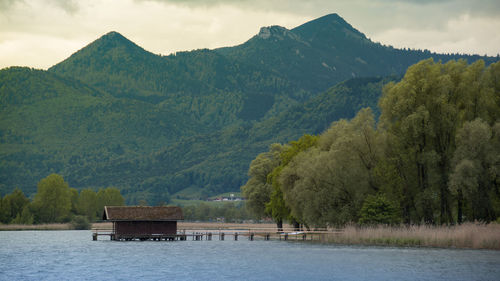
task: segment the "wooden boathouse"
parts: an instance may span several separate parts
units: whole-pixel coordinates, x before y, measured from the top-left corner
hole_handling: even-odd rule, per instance
[[[289,240],[312,240],[324,241],[328,236],[341,234],[343,230],[312,230],[282,229],[278,230],[275,228],[247,228],[237,227],[233,229],[221,226],[214,228],[201,229],[184,226],[179,232],[177,222],[183,219],[182,208],[173,206],[169,207],[124,206],[105,206],[102,217],[103,221],[113,223],[103,228],[93,228],[92,236],[93,240],[98,240],[98,236],[109,236],[111,240],[127,241],[136,240],[151,240],[160,241],[187,240],[189,236],[194,240],[212,240],[213,235],[218,235],[219,240],[225,240],[225,237],[232,236],[236,241],[241,237],[247,237],[252,241],[257,238],[265,240],[277,239],[286,241]]]
[[[105,234],[110,236],[111,240],[175,240],[179,238],[177,234],[177,221],[183,220],[182,208],[173,206],[163,207],[135,206],[106,206],[105,205],[102,220],[112,222],[112,229],[109,233]],[[95,235],[94,240],[97,240],[97,235]]]

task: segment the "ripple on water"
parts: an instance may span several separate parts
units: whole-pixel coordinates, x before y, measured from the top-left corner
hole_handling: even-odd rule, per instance
[[[140,242],[92,241],[90,231],[25,231],[21,232],[0,232],[0,280],[7,280],[158,280],[166,279],[175,280],[432,280],[500,280],[500,251],[434,249],[348,246],[326,245],[304,242],[230,240],[222,241],[182,241],[168,242],[150,241]]]

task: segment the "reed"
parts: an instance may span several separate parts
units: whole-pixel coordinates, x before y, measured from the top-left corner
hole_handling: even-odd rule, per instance
[[[500,250],[500,224],[463,223],[465,224],[454,226],[440,226],[418,225],[393,227],[387,226],[376,226],[362,227],[351,225],[346,227],[342,233],[334,235],[328,235],[326,242],[349,244],[380,245],[405,246],[415,246],[457,248],[490,249]]]
[[[73,229],[71,225],[68,223],[55,223],[51,224],[35,224],[31,225],[15,224],[0,224],[0,231],[9,231],[30,230],[68,230]]]

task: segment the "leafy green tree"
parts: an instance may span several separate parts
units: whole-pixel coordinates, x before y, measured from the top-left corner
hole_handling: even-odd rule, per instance
[[[17,215],[12,222],[12,223],[17,224],[22,224],[29,225],[34,223],[34,216],[30,209],[28,204],[26,205],[25,205],[21,213],[18,213]]]
[[[98,212],[102,212],[104,208],[104,206],[123,206],[125,203],[124,197],[121,194],[119,190],[115,187],[109,187],[104,189],[100,189],[97,193],[97,208]]]
[[[496,219],[500,211],[500,127],[498,120],[500,109],[500,63],[495,63],[486,68],[484,62],[479,61],[469,65],[464,61],[451,61],[445,64],[428,59],[410,67],[401,82],[388,84],[380,101],[381,115],[377,128],[373,114],[370,109],[362,109],[351,121],[341,120],[333,123],[331,127],[319,137],[317,144],[308,145],[306,137],[281,147],[277,156],[269,153],[260,154],[251,168],[258,168],[263,159],[272,159],[272,172],[268,169],[249,179],[245,190],[255,198],[259,198],[257,183],[266,188],[260,205],[255,205],[257,210],[262,210],[262,201],[266,207],[264,213],[273,217],[278,223],[284,219],[295,220],[314,226],[342,225],[348,222],[368,223],[378,221],[386,223],[399,222],[399,217],[406,223],[452,223],[456,214],[460,223],[464,213],[467,219],[489,221]],[[388,209],[379,214],[373,211],[378,205]]]
[[[246,206],[250,212],[252,212],[257,218],[261,218],[266,215],[266,205],[270,200],[273,185],[268,182],[268,176],[279,164],[279,155],[282,149],[282,146],[278,144],[272,144],[269,152],[265,152],[260,154],[251,162],[248,174],[249,178],[246,184],[241,187],[242,194],[246,199]]]
[[[359,224],[383,224],[390,225],[399,223],[399,212],[397,204],[389,200],[379,193],[378,195],[371,195],[367,196],[360,211],[360,215]]]
[[[292,215],[290,208],[285,201],[281,182],[278,180],[282,171],[293,159],[296,156],[300,153],[307,150],[312,147],[314,147],[317,143],[318,138],[316,136],[304,135],[297,141],[291,141],[288,145],[284,146],[279,155],[279,164],[267,177],[267,182],[272,184],[272,190],[270,200],[266,205],[266,212],[270,214],[277,224],[279,230],[282,229],[283,220],[288,220],[293,224],[295,228],[299,228],[299,220]]]
[[[57,174],[51,174],[39,182],[37,186],[37,192],[33,201],[33,206],[35,217],[35,222],[43,223],[54,222],[60,222],[69,218],[71,207],[71,192],[68,184],[64,181],[63,177]]]
[[[499,67],[494,63],[486,70],[483,61],[478,61],[468,66],[465,60],[451,61],[445,64],[435,63],[431,58],[420,62],[410,67],[401,81],[387,86],[379,103],[381,108],[380,127],[386,129],[391,153],[388,156],[403,181],[403,193],[409,196],[403,200],[404,209],[413,209],[417,214],[411,219],[415,221],[422,219],[428,223],[448,223],[453,221],[452,210],[452,197],[448,185],[452,159],[456,147],[455,138],[456,133],[463,123],[479,117],[484,120],[492,120],[499,109],[497,94],[494,89],[498,83],[491,79],[490,70]],[[405,212],[405,216],[410,216],[410,212]]]
[[[9,215],[8,217],[7,210],[8,208],[5,207],[6,204],[4,202],[2,197],[0,195],[0,223],[7,223],[8,221]]]
[[[487,123],[478,118],[473,121],[467,122],[464,125],[457,133],[456,139],[457,145],[453,159],[453,171],[450,175],[450,179],[449,184],[452,191],[457,197],[457,221],[461,224],[465,204],[465,214],[470,220],[491,221],[496,219],[497,215],[493,207],[494,201],[498,196],[496,190],[494,177],[492,173],[496,159],[500,153],[500,147],[494,148],[491,128]]]
[[[14,219],[21,214],[25,206],[27,206],[30,202],[29,200],[19,188],[15,188],[13,192],[10,194],[5,195],[2,201],[2,207],[4,219],[2,222],[7,223]]]
[[[77,189],[75,188],[70,188],[71,200],[71,213],[76,214],[77,214],[77,205],[79,194]]]
[[[336,226],[357,220],[357,215],[366,195],[379,190],[375,176],[375,168],[381,156],[382,151],[379,145],[381,138],[375,129],[375,123],[373,115],[370,109],[365,109],[360,111],[356,117],[349,121],[345,120],[334,122],[328,131],[320,135],[317,146],[296,155],[293,159],[283,170],[279,179],[283,189],[285,199],[293,215],[306,224],[314,226]]]
[[[98,208],[98,198],[97,194],[94,190],[90,189],[82,189],[78,197],[76,206],[78,214],[86,216],[88,220],[92,221],[96,219],[101,211],[103,210]]]

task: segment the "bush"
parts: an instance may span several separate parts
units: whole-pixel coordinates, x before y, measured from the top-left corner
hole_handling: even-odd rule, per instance
[[[395,203],[390,201],[382,195],[377,195],[375,196],[371,195],[366,198],[361,209],[359,223],[362,224],[386,224],[390,225],[399,223],[399,218],[398,209]]]
[[[91,228],[91,225],[87,218],[84,216],[76,216],[72,219],[71,224],[74,230],[87,230]]]

